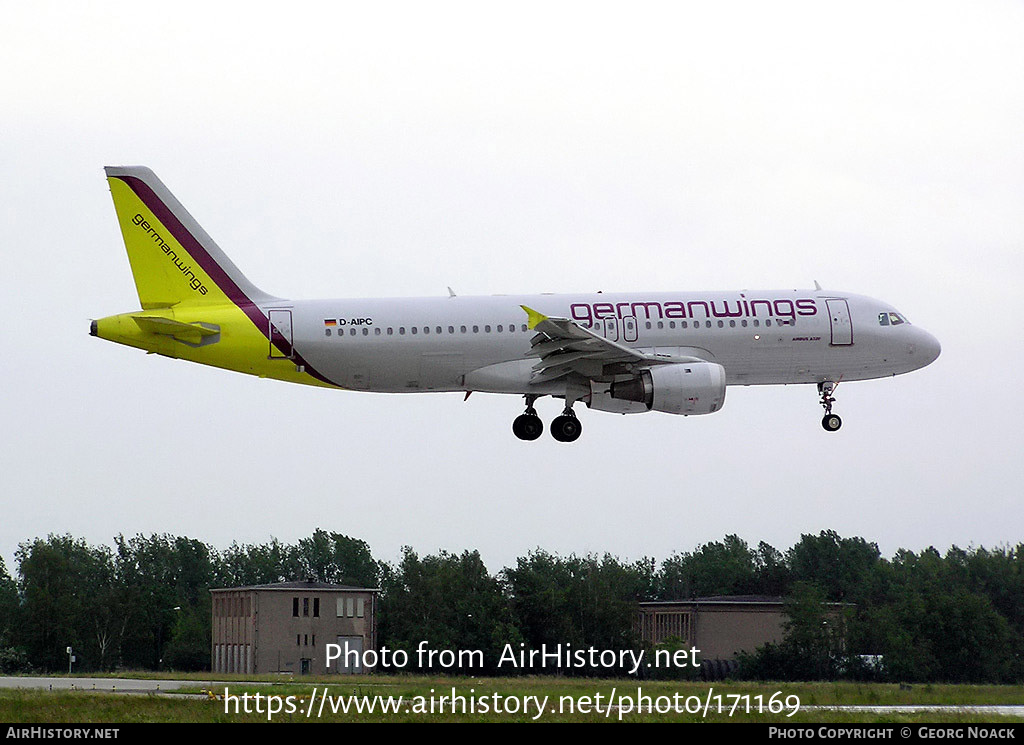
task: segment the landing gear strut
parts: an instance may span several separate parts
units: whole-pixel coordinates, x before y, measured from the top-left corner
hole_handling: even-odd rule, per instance
[[[550,432],[554,439],[560,442],[572,442],[579,438],[582,431],[582,426],[572,409],[567,407],[561,415],[552,420],[550,427]]]
[[[826,431],[833,432],[838,430],[842,424],[841,418],[837,415],[832,413],[832,406],[836,399],[831,395],[837,386],[837,384],[830,381],[826,381],[818,384],[818,390],[821,396],[820,403],[826,412],[821,422],[823,427]]]
[[[538,439],[543,432],[544,428],[543,423],[533,406],[537,396],[526,396],[527,407],[525,412],[514,420],[512,427],[514,433],[520,440],[531,441]]]

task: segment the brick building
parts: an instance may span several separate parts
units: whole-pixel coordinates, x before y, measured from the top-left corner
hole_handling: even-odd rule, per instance
[[[212,672],[255,674],[280,673],[306,674],[330,672],[344,674],[364,672],[361,667],[334,662],[330,670],[326,669],[327,644],[335,644],[361,652],[377,649],[376,617],[380,590],[306,581],[217,589],[212,589],[212,635],[211,666]]]
[[[753,653],[759,647],[769,643],[779,643],[785,638],[785,625],[788,620],[785,610],[786,603],[783,598],[759,596],[717,596],[677,601],[640,602],[634,629],[641,641],[651,644],[658,644],[670,639],[678,639],[684,647],[699,648],[703,675],[708,678],[721,677],[735,669],[737,655],[741,652]],[[826,617],[837,620],[846,603],[826,603]]]

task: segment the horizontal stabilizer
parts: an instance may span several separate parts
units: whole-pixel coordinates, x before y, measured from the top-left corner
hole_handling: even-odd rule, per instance
[[[211,338],[219,335],[221,329],[217,325],[199,322],[195,323],[186,323],[158,316],[131,316],[143,332],[168,335],[184,343],[197,346],[212,343],[217,340]]]

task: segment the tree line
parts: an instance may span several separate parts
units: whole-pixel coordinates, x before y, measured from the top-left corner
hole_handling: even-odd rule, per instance
[[[421,640],[435,649],[479,649],[492,666],[506,643],[531,649],[558,644],[609,649],[635,647],[636,602],[728,595],[787,597],[786,639],[742,656],[739,676],[766,679],[872,678],[891,681],[1018,682],[1024,679],[1024,544],[996,549],[900,550],[890,559],[882,557],[876,543],[827,531],[804,536],[784,553],[763,542],[754,547],[733,534],[658,562],[649,558],[628,562],[611,555],[561,556],[537,549],[493,575],[476,551],[420,555],[407,546],[396,562],[378,561],[364,541],[321,529],[296,543],[233,544],[223,552],[196,539],[167,535],[116,537],[113,546],[94,546],[64,534],[19,544],[13,578],[0,558],[0,672],[67,670],[66,646],[75,648],[78,670],[149,669],[205,670],[210,666],[210,588],[308,580],[381,589],[379,644],[412,652]],[[842,603],[841,612],[827,611],[825,602]]]

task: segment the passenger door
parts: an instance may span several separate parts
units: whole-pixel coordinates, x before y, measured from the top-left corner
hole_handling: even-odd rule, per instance
[[[847,299],[831,299],[826,301],[831,327],[831,345],[853,345],[852,322]]]

